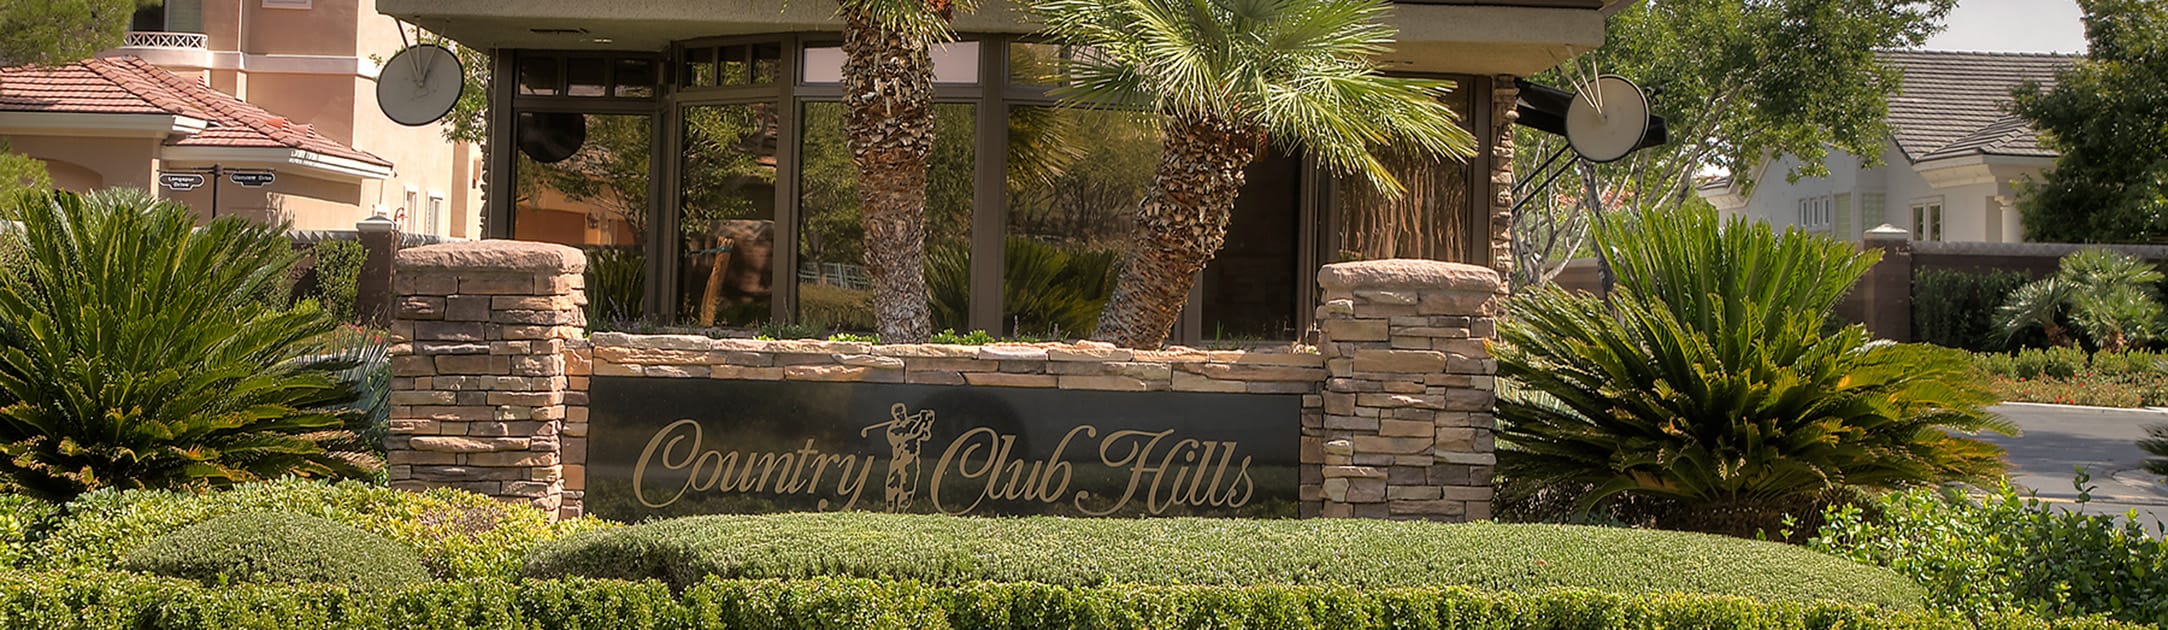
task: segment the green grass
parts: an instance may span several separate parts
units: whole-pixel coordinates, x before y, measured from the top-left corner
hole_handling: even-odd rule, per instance
[[[528,577],[655,578],[683,587],[713,576],[731,579],[798,578],[825,576],[915,580],[943,586],[980,582],[1034,582],[1065,586],[1134,585],[1339,585],[1368,588],[1460,586],[1515,592],[1575,588],[1627,594],[1670,592],[1741,596],[1769,602],[1838,601],[1903,609],[1920,607],[1921,590],[1894,573],[1780,544],[1675,532],[1545,525],[1449,524],[1343,520],[968,518],[857,513],[692,517],[574,535],[539,547],[527,562]]]

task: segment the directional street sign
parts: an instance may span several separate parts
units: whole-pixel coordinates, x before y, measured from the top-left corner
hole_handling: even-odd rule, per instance
[[[165,173],[160,175],[159,182],[168,189],[180,192],[186,192],[194,190],[202,186],[205,182],[204,176],[200,174],[186,173]]]
[[[249,188],[260,188],[275,182],[275,174],[270,171],[233,171],[228,173],[228,180],[236,184]]]

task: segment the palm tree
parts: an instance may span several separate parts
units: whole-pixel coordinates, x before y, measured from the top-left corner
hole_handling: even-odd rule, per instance
[[[2134,257],[2097,247],[2074,252],[2061,260],[2057,274],[2031,283],[2014,291],[1997,311],[1997,323],[2007,339],[2038,325],[2054,345],[2066,347],[2076,344],[2061,323],[2065,315],[2102,350],[2119,351],[2158,338],[2163,310],[2156,287],[2164,275],[2152,265]]]
[[[1164,118],[1163,146],[1152,189],[1138,207],[1135,245],[1127,250],[1118,285],[1099,322],[1095,338],[1130,347],[1157,347],[1169,333],[1197,275],[1220,249],[1247,167],[1266,142],[1303,150],[1334,171],[1360,175],[1383,191],[1397,195],[1402,189],[1372,149],[1390,145],[1435,157],[1463,158],[1473,152],[1474,140],[1441,99],[1453,86],[1447,81],[1382,76],[1372,59],[1389,48],[1396,31],[1380,21],[1391,5],[1383,0],[1036,0],[1032,8],[1053,36],[1083,51],[1066,69],[1070,81],[1061,93],[1075,104],[1150,109]]]
[[[866,241],[864,261],[874,287],[873,306],[879,337],[890,342],[923,342],[931,336],[931,315],[923,266],[928,165],[933,146],[935,125],[930,45],[950,38],[949,22],[954,10],[971,10],[978,0],[841,0],[838,12],[845,22],[842,79],[845,103],[844,130],[860,180],[857,186]]]

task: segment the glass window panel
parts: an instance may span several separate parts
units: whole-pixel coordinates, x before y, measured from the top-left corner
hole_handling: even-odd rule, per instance
[[[1147,118],[1128,112],[1040,107],[1017,107],[1010,109],[1006,184],[1008,191],[1002,319],[1006,334],[1061,339],[1089,336],[1112,290],[1121,249],[1127,242],[1137,207],[1150,187],[1159,153],[1160,134]]]
[[[653,96],[658,80],[656,73],[656,65],[653,61],[645,59],[617,59],[615,63],[614,81],[615,85],[615,96],[644,98]]]
[[[523,112],[517,117],[518,137],[526,138],[516,162],[512,238],[578,246],[588,252],[590,277],[597,279],[588,286],[590,323],[600,326],[639,320],[645,272],[644,247],[649,205],[650,118],[642,115],[591,115]],[[554,160],[544,164],[537,157]]]
[[[1022,42],[1010,43],[1008,77],[1010,83],[1030,85],[1053,85],[1057,82],[1064,46],[1053,44]]]
[[[781,70],[782,46],[778,43],[753,44],[751,72],[753,84],[771,84],[776,82]]]
[[[975,83],[978,79],[979,44],[976,40],[935,45],[929,52],[935,69],[935,83]],[[802,72],[804,83],[840,83],[845,56],[840,47],[807,47],[803,54],[804,68]]]
[[[606,96],[608,92],[608,60],[602,58],[574,57],[566,60],[567,96],[589,97]]]
[[[774,279],[777,106],[768,103],[689,107],[684,110],[682,173],[680,204],[679,316],[683,323],[700,326],[754,326],[770,318]]]
[[[841,103],[817,102],[803,106],[800,181],[801,224],[798,277],[798,322],[829,331],[867,331],[875,328],[871,299],[872,287],[863,265],[865,256],[857,182],[859,177],[844,139]],[[926,270],[935,329],[967,330],[969,301],[969,249],[973,191],[975,106],[967,104],[936,104],[936,139],[929,170],[926,215]]]
[[[523,95],[562,95],[563,87],[560,64],[561,59],[553,57],[522,57],[519,61],[519,93]]]
[[[1337,177],[1335,203],[1340,219],[1336,260],[1372,260],[1402,258],[1427,259],[1489,266],[1491,260],[1488,204],[1479,203],[1471,193],[1470,167],[1466,162],[1432,157],[1413,152],[1386,150],[1378,156],[1408,191],[1398,199],[1379,192],[1362,177]],[[1468,125],[1468,90],[1458,89],[1446,97],[1448,105],[1459,115],[1464,128]]]
[[[1241,346],[1249,342],[1284,342],[1296,338],[1297,289],[1300,285],[1297,275],[1302,165],[1299,157],[1275,152],[1263,154],[1246,170],[1246,182],[1238,198],[1224,246],[1203,271],[1200,341],[1211,347]]]
[[[739,45],[719,47],[718,74],[716,84],[728,86],[743,85],[748,83],[750,47]]]
[[[689,48],[684,51],[684,62],[680,77],[681,87],[696,87],[711,86],[715,84],[716,71],[714,58],[715,48]]]

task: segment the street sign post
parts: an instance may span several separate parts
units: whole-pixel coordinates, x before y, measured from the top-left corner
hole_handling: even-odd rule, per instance
[[[249,188],[261,188],[276,181],[275,173],[270,171],[228,171],[228,181]]]
[[[201,174],[187,173],[164,173],[159,176],[159,181],[161,185],[170,190],[181,192],[190,192],[204,185],[204,178]]]

